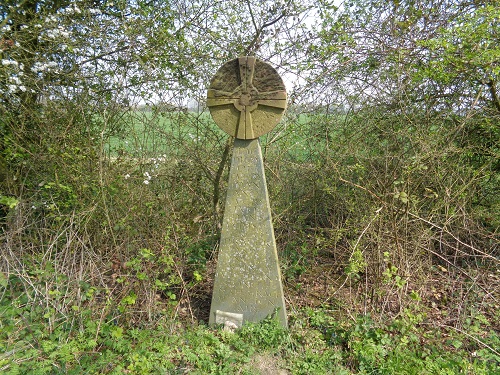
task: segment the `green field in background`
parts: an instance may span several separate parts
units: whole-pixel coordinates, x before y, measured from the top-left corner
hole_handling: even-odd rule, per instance
[[[228,137],[214,122],[208,112],[180,112],[154,113],[150,111],[131,111],[121,115],[116,127],[116,133],[111,130],[104,146],[106,153],[112,157],[124,156],[136,158],[147,158],[176,155],[181,148],[195,146],[213,148],[224,143]],[[323,134],[325,130],[317,126],[324,120],[324,115],[299,114],[301,115],[287,115],[282,120],[270,133],[259,138],[264,152],[285,153],[296,162],[306,161],[316,158],[326,146]],[[332,135],[336,131],[333,125],[330,130]]]

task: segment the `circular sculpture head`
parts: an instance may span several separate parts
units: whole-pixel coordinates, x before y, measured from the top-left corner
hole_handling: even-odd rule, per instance
[[[207,105],[216,124],[223,130],[230,135],[240,139],[255,139],[272,130],[280,120],[286,108],[287,98],[285,86],[281,78],[274,68],[252,56],[237,58],[226,63],[217,71],[210,84],[207,95]]]

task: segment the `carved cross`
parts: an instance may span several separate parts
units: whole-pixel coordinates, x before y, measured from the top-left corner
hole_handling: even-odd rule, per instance
[[[286,107],[286,101],[287,97],[284,85],[278,73],[269,65],[251,56],[237,58],[227,63],[217,72],[208,90],[207,97],[207,104],[216,123],[229,134],[240,139],[254,139],[270,131],[279,121]]]

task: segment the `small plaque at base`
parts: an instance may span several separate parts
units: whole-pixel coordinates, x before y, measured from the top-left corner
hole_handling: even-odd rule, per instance
[[[243,314],[227,312],[219,310],[216,310],[215,315],[215,323],[218,324],[223,324],[224,328],[232,330],[236,329],[241,327],[243,323]]]

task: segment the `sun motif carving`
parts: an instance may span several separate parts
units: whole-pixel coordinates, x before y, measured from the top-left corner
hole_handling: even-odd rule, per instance
[[[281,78],[274,68],[254,57],[248,56],[232,60],[222,66],[215,75],[209,87],[207,95],[207,105],[217,125],[230,135],[240,139],[253,139],[257,138],[273,129],[280,120],[287,105],[287,96],[284,84]]]

